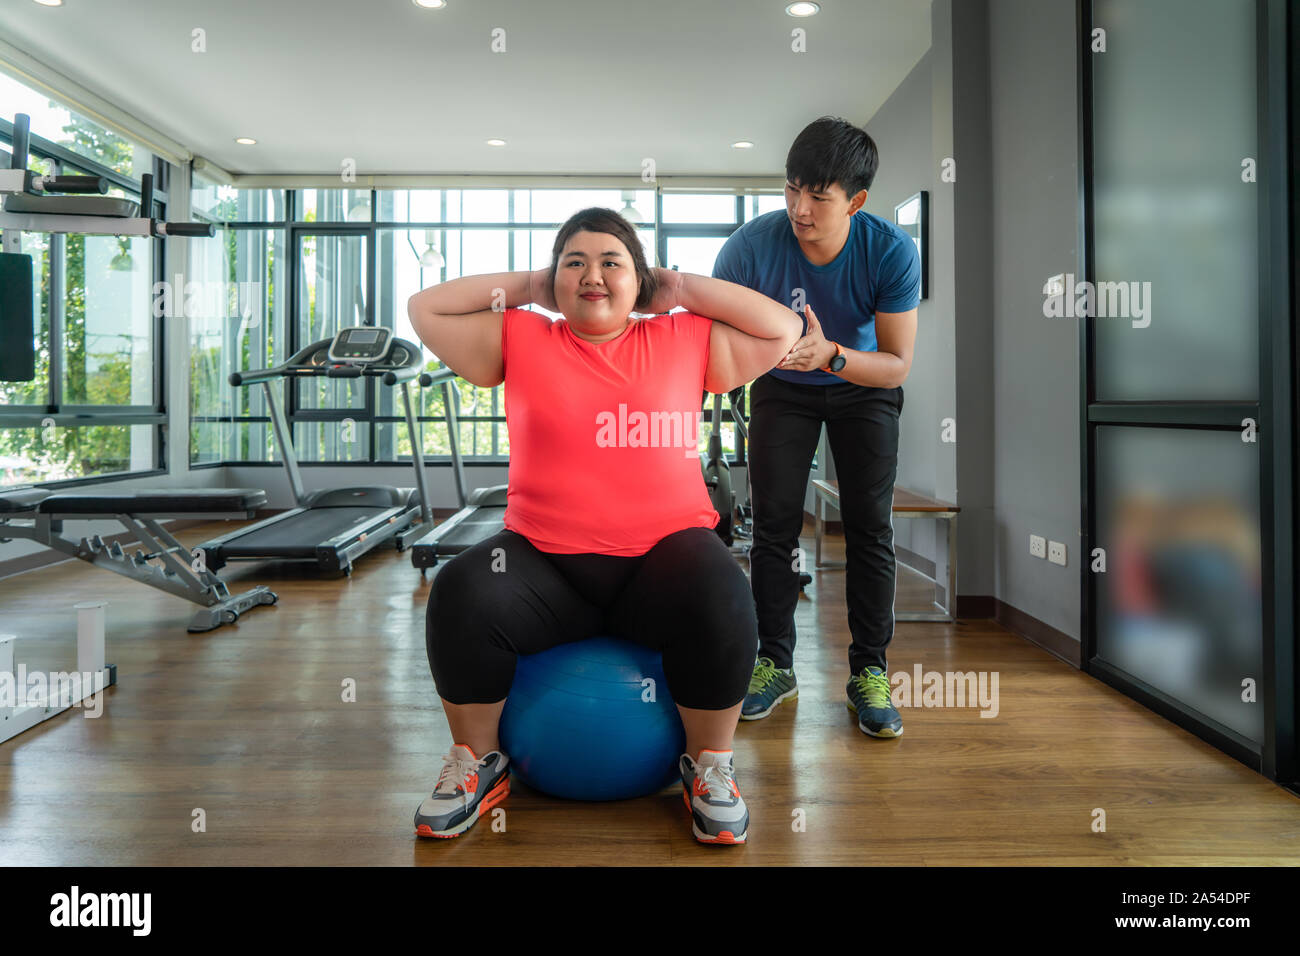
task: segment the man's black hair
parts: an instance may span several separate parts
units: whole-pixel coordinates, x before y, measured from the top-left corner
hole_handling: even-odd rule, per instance
[[[864,130],[840,118],[823,116],[806,127],[799,133],[789,151],[786,162],[787,181],[797,186],[806,186],[820,192],[838,182],[850,200],[858,191],[871,189],[879,162],[876,144]]]

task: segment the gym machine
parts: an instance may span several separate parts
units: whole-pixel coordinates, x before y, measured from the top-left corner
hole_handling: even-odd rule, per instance
[[[441,386],[454,475],[460,510],[426,534],[411,547],[412,564],[422,570],[436,566],[440,557],[456,555],[502,530],[507,502],[507,485],[480,488],[467,495],[462,458],[459,449],[459,424],[457,414],[458,393],[453,384],[456,374],[452,369],[444,368],[421,376],[420,384],[425,387],[437,384]]]
[[[231,386],[262,385],[271,416],[274,433],[296,504],[289,510],[200,545],[209,567],[218,570],[230,561],[275,560],[313,562],[322,570],[334,570],[350,576],[354,560],[385,543],[393,543],[399,551],[433,527],[419,434],[414,419],[407,382],[419,376],[425,361],[418,346],[393,336],[389,329],[375,326],[357,326],[341,329],[333,338],[320,340],[303,348],[282,365],[267,369],[230,373]],[[341,378],[378,378],[387,386],[400,385],[416,480],[416,489],[387,486],[365,486],[325,489],[308,493],[304,487],[290,428],[272,384],[283,379],[292,382],[312,377]]]

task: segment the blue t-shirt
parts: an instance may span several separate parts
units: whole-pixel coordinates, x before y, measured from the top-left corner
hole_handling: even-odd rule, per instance
[[[894,223],[860,210],[851,217],[849,236],[839,254],[828,265],[812,265],[802,252],[785,211],[777,210],[747,222],[731,235],[716,258],[712,276],[754,289],[793,308],[796,289],[803,289],[802,301],[812,306],[826,338],[847,348],[864,351],[877,351],[875,312],[902,313],[917,307],[920,295],[920,260],[914,241]],[[830,372],[775,369],[767,373],[787,381],[815,385],[842,384],[845,380]]]

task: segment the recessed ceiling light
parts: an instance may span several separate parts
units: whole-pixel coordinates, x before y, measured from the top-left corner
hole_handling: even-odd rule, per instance
[[[238,144],[245,145],[255,145],[257,141],[255,139],[247,137],[240,137],[235,140]]]
[[[39,4],[51,7],[61,6],[64,0],[34,0]]]
[[[818,13],[820,9],[820,5],[814,2],[796,2],[788,4],[785,9],[787,14],[794,17],[806,17],[814,15]]]
[[[412,0],[415,6],[428,9],[438,9],[446,6],[446,0]]]
[[[501,139],[490,139],[486,141],[486,145],[497,147],[505,146],[507,142]]]
[[[739,141],[732,144],[732,148],[741,149],[746,149],[753,148],[754,144],[749,141]]]

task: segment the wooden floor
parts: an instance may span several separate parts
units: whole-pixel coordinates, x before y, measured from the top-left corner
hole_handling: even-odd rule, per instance
[[[797,609],[799,698],[763,721],[740,724],[735,745],[738,780],[753,817],[747,846],[703,847],[693,841],[679,790],[617,804],[580,804],[545,797],[516,782],[506,804],[506,833],[481,824],[457,841],[415,839],[410,821],[451,743],[424,657],[423,618],[428,585],[406,556],[384,551],[361,561],[352,579],[327,579],[293,566],[240,566],[230,575],[232,590],[265,582],[281,595],[278,607],[256,609],[235,626],[190,636],[188,603],[75,561],[0,581],[0,632],[19,634],[18,660],[30,669],[70,669],[75,661],[76,601],[107,598],[109,657],[119,674],[100,719],[65,713],[0,746],[0,865],[776,864],[1009,865],[1295,864],[1300,861],[1300,800],[1179,728],[989,621],[897,625],[889,670],[998,672],[998,717],[981,719],[978,708],[904,708],[905,736],[892,742],[863,736],[844,703],[847,634],[842,571],[820,571]],[[900,568],[899,607],[933,587]],[[347,677],[357,681],[358,703],[342,703],[340,686]],[[200,527],[179,536],[194,544],[212,532]],[[206,833],[191,830],[196,808],[206,815]],[[1105,810],[1106,832],[1092,831],[1096,808]],[[842,543],[832,538],[829,558],[842,558]],[[795,832],[796,809],[807,827]]]

